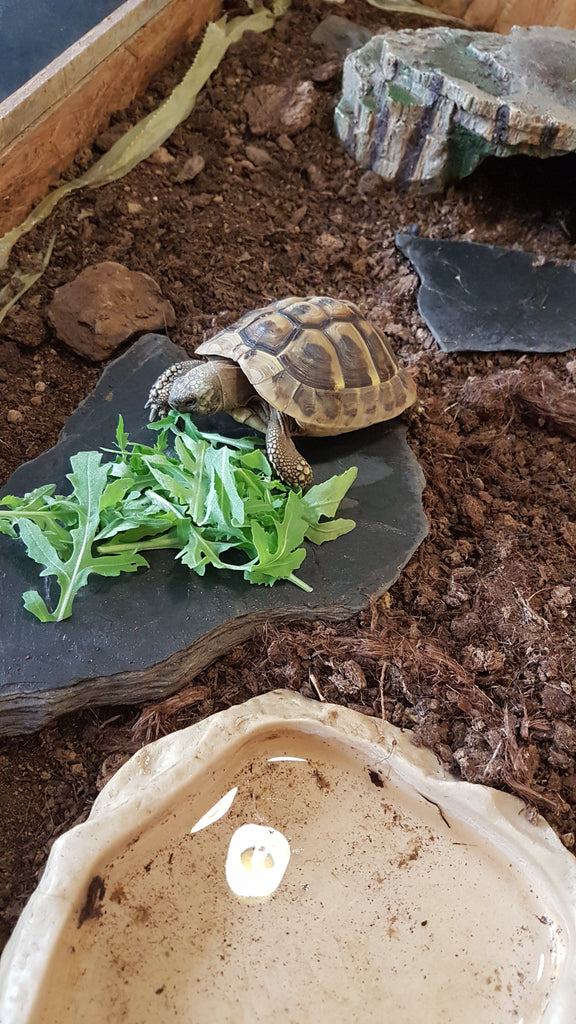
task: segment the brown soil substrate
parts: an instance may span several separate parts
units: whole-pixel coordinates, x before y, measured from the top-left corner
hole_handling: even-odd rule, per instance
[[[526,800],[527,813],[541,812],[572,849],[576,830],[575,714],[576,462],[573,355],[441,354],[416,310],[417,276],[393,244],[395,232],[416,223],[423,235],[513,245],[560,261],[576,257],[571,197],[574,159],[492,161],[442,197],[398,195],[355,166],[334,135],[332,117],[340,86],[339,66],[316,71],[328,58],[308,37],[331,7],[298,2],[269,34],[245,39],[231,51],[199,99],[194,113],[165,144],[174,162],[147,161],[118,183],[65,200],[46,224],[22,240],[12,260],[26,270],[56,230],[54,255],[42,279],[0,327],[0,479],[54,443],[65,419],[93,386],[102,368],[84,363],[56,340],[45,315],[54,290],[90,264],[112,259],[153,276],[176,310],[178,324],[171,336],[191,352],[199,341],[251,308],[288,294],[337,294],[351,299],[395,337],[398,354],[416,373],[423,409],[409,419],[409,439],[426,475],[425,507],[430,521],[430,534],[386,598],[342,626],[296,623],[270,630],[217,663],[162,707],[99,710],[70,716],[34,736],[0,742],[0,898],[5,939],[35,885],[54,837],[85,817],[100,786],[142,742],[270,688],[285,687],[345,704],[413,730],[415,742],[431,747],[456,776],[510,790]],[[314,79],[318,100],[313,124],[290,139],[251,136],[242,102],[248,88],[289,78]],[[118,115],[93,151],[84,153],[71,174],[79,173],[124,129],[157,104],[187,69],[194,49],[189,47],[127,112]],[[337,13],[372,24],[417,27],[417,19],[386,17],[370,7],[349,3]],[[206,167],[191,181],[176,181],[185,161],[200,152]],[[247,158],[246,145],[267,151],[269,162]]]

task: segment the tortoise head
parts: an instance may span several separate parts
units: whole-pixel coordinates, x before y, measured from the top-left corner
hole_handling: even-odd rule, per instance
[[[187,412],[192,414],[209,415],[222,410],[224,402],[222,383],[216,366],[210,362],[194,362],[191,369],[186,373],[176,378],[171,385],[169,396],[169,406],[181,412]]]

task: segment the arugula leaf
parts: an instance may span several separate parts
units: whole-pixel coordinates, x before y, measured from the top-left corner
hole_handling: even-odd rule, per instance
[[[205,468],[209,478],[209,489],[205,507],[205,512],[203,522],[216,526],[225,534],[236,526],[243,526],[245,519],[245,513],[243,503],[237,488],[233,466],[233,461],[228,450],[223,447],[217,449],[210,447],[206,455]]]
[[[131,488],[133,481],[128,475],[111,480],[106,486],[102,494],[100,501],[100,510],[101,514],[107,508],[117,505],[121,500],[122,501]]]
[[[66,530],[61,527],[55,516],[73,521],[75,513],[68,500],[52,497],[56,485],[51,484],[42,486],[27,494],[22,498],[10,495],[5,496],[0,502],[0,506],[5,504],[10,511],[4,512],[0,507],[0,533],[5,533],[12,537],[18,537],[14,526],[22,519],[30,520],[36,523],[49,537],[53,545],[59,550],[65,548],[69,541],[69,536]]]
[[[249,583],[271,585],[282,578],[308,591],[312,589],[295,575],[306,555],[305,540],[320,544],[349,532],[356,525],[350,520],[333,518],[343,497],[357,475],[355,468],[311,488],[306,494],[292,490],[274,476],[259,438],[226,439],[216,434],[202,435],[189,417],[175,412],[149,426],[158,433],[155,446],[130,443],[121,416],[116,431],[116,450],[105,450],[115,458],[102,465],[102,452],[81,452],[71,458],[72,472],[67,476],[72,488],[69,496],[56,495],[54,485],[41,486],[23,497],[7,496],[0,503],[0,532],[23,541],[30,557],[43,567],[40,576],[54,577],[60,592],[53,612],[36,590],[23,594],[25,608],[43,622],[62,620],[70,615],[74,598],[91,574],[114,576],[149,566],[141,551],[173,548],[176,557],[199,575],[204,575],[207,567],[241,572]]]
[[[270,585],[278,578],[290,578],[295,570],[299,568],[306,554],[305,548],[301,547],[308,524],[302,509],[302,497],[290,490],[284,509],[283,518],[278,518],[267,528],[255,520],[252,525],[252,533],[259,560],[245,574],[245,578],[253,582],[264,582]]]
[[[129,436],[124,429],[124,421],[122,416],[120,414],[116,431],[116,442],[119,449],[122,454],[126,454],[127,452],[129,441]]]
[[[303,504],[310,512],[310,522],[318,522],[321,515],[331,519],[335,514],[340,503],[357,476],[357,467],[351,467],[343,473],[319,484],[312,486],[302,497]]]
[[[206,565],[210,564],[217,568],[236,569],[244,568],[244,565],[240,566],[224,562],[220,557],[223,552],[229,550],[231,546],[229,541],[221,541],[211,540],[197,528],[191,525],[187,542],[180,552],[175,556],[199,575],[204,575]]]
[[[107,479],[107,467],[100,465],[101,454],[97,452],[81,452],[71,458],[73,472],[67,476],[73,486],[77,504],[77,523],[70,531],[71,554],[66,558],[62,559],[48,536],[31,518],[22,520],[19,524],[19,534],[26,547],[29,556],[44,567],[40,576],[55,576],[60,590],[59,600],[53,612],[49,610],[43,598],[35,591],[28,591],[23,596],[25,607],[43,621],[60,621],[70,616],[74,598],[79,589],[84,586],[90,574],[95,573],[104,576],[117,576],[123,571],[134,571],[147,562],[139,555],[96,556],[92,555],[92,544],[99,525],[99,504]]]
[[[319,545],[327,541],[333,540],[354,530],[356,524],[353,520],[343,519],[337,519],[315,524],[309,524],[304,536],[314,544]]]

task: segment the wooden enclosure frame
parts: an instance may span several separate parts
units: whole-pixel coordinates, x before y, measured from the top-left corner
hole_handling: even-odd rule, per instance
[[[126,0],[122,5],[0,104],[0,235],[21,223],[35,202],[48,191],[82,148],[89,145],[107,123],[112,112],[126,107],[156,72],[166,64],[184,42],[195,37],[204,25],[219,14],[221,0]]]
[[[551,27],[556,26],[572,30],[576,28],[576,0],[425,0],[429,5],[463,20],[466,24],[481,27],[498,33],[507,33],[513,25],[528,27],[532,25]]]

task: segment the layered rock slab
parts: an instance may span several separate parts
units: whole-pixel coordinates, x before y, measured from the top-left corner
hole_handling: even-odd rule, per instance
[[[46,585],[21,543],[0,535],[0,734],[11,735],[35,730],[60,714],[92,705],[136,703],[169,696],[215,659],[243,641],[268,619],[310,618],[343,619],[366,605],[372,595],[383,593],[398,577],[401,570],[426,535],[428,526],[422,507],[423,474],[406,441],[405,426],[395,421],[336,438],[298,440],[319,482],[354,465],[358,467],[358,478],[341,507],[342,514],[357,521],[353,532],[321,547],[310,546],[300,574],[314,589],[310,595],[283,581],[272,588],[249,585],[238,573],[210,570],[201,578],[176,561],[170,552],[151,552],[149,569],[112,580],[93,576],[75,600],[72,618],[59,623],[40,623],[23,609],[21,593]],[[67,421],[57,445],[13,474],[2,493],[22,494],[50,481],[66,494],[70,456],[78,451],[112,446],[120,412],[131,440],[147,443],[155,436],[147,430],[144,405],[152,382],[166,366],[185,357],[183,351],[161,335],[146,335],[107,368],[94,391]],[[233,435],[245,432],[226,415],[197,420],[199,427]]]
[[[544,260],[533,254],[491,245],[428,238],[408,233],[398,233],[395,243],[414,266],[421,280],[418,296],[418,308],[435,339],[444,351],[499,351],[506,350],[548,352],[563,352],[576,348],[576,261],[563,265]]]
[[[485,157],[524,154],[545,157],[569,153],[576,149],[576,33],[557,28],[514,28],[507,36],[447,28],[397,31],[375,36],[367,44],[347,57],[344,64],[343,93],[335,114],[337,133],[358,164],[379,174],[386,182],[434,191],[471,173]]]

